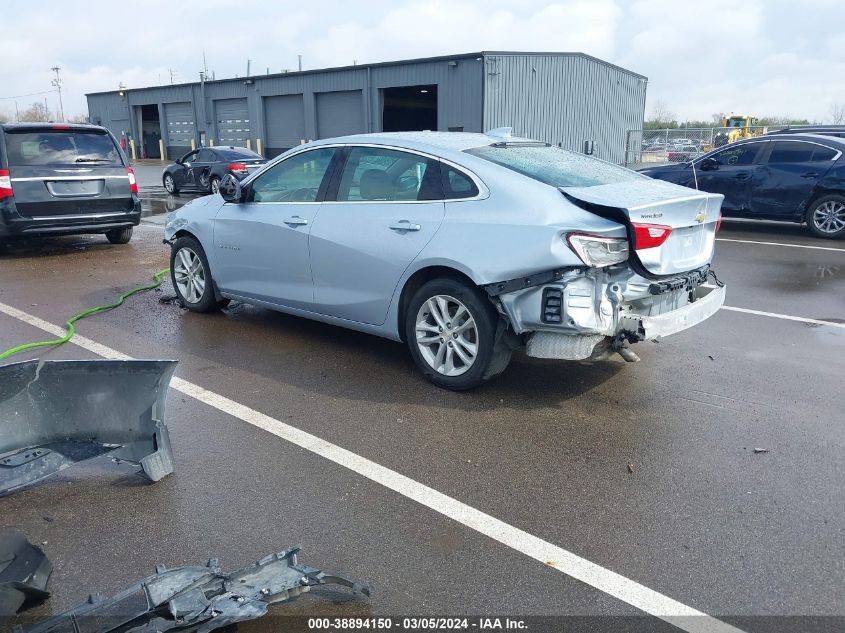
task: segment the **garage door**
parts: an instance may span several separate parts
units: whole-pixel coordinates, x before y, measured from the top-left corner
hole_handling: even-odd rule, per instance
[[[177,158],[191,150],[191,140],[195,138],[195,125],[192,106],[190,102],[164,103],[166,131],[167,153],[168,158]]]
[[[247,99],[228,99],[215,101],[215,109],[217,125],[217,136],[216,143],[220,145],[235,146],[246,146],[246,142],[250,135],[250,125]]]
[[[360,90],[341,91],[316,94],[317,128],[318,138],[326,138],[351,134],[363,133],[365,130],[364,119],[363,96]]]
[[[300,94],[266,97],[264,101],[266,139],[266,157],[271,158],[288,149],[300,144],[302,140],[306,138],[303,96]]]

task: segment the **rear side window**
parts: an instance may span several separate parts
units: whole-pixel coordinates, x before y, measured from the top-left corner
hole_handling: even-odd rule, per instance
[[[803,163],[812,162],[814,152],[817,146],[809,143],[780,141],[782,142],[775,142],[768,160],[768,164]]]
[[[224,149],[218,148],[214,151],[220,156],[222,160],[230,160],[234,161],[239,160],[253,160],[263,158],[258,154],[245,148],[226,148]]]
[[[815,161],[827,161],[831,160],[835,157],[838,152],[828,147],[816,146],[814,150],[812,159],[815,163]]]
[[[607,162],[557,147],[537,144],[507,144],[503,143],[467,149],[466,152],[507,168],[511,170],[555,187],[587,187],[648,179],[646,176]]]
[[[109,134],[97,131],[60,130],[26,131],[6,130],[6,147],[9,166],[44,166],[89,164],[94,165],[124,165],[118,150]]]
[[[479,192],[478,188],[469,176],[458,170],[450,166],[441,163],[441,169],[442,173],[444,194],[446,199],[454,199],[471,198],[477,196]]]

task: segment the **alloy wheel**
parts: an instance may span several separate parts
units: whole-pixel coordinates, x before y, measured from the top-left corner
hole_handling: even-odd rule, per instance
[[[212,194],[217,194],[219,191],[220,182],[219,179],[215,178],[211,180],[211,190]]]
[[[462,302],[448,295],[436,295],[424,302],[418,310],[415,327],[416,341],[421,355],[434,370],[445,376],[460,376],[469,370],[477,358],[478,350],[478,332],[475,320],[470,312]]]
[[[176,254],[174,261],[174,280],[180,295],[187,303],[196,304],[202,299],[205,289],[206,281],[204,268],[200,257],[191,248],[183,247]]]
[[[836,233],[845,228],[845,204],[835,200],[829,200],[819,205],[814,211],[812,218],[813,223],[820,232],[827,233]]]
[[[164,179],[164,184],[165,188],[168,193],[174,193],[174,181],[171,175],[167,174]]]

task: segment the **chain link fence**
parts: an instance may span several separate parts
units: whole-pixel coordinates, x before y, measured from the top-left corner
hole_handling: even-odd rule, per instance
[[[654,164],[689,161],[729,142],[729,134],[741,130],[744,134],[745,128],[712,127],[707,128],[638,129],[627,130],[625,144],[625,166],[633,169]],[[759,136],[785,126],[759,126],[748,128],[750,136]]]

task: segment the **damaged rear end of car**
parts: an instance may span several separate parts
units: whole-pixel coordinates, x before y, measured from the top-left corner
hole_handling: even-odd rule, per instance
[[[560,190],[561,216],[549,225],[550,239],[563,241],[571,252],[559,267],[484,285],[484,289],[525,347],[528,356],[567,360],[603,360],[618,352],[627,361],[640,360],[628,345],[642,341],[663,338],[694,326],[712,316],[724,304],[725,288],[711,269],[723,197],[645,178],[622,168],[541,144],[516,146],[511,154],[504,143],[476,153],[492,161]],[[574,207],[615,224],[617,229],[596,231],[589,225],[568,219],[582,216],[566,212]]]

